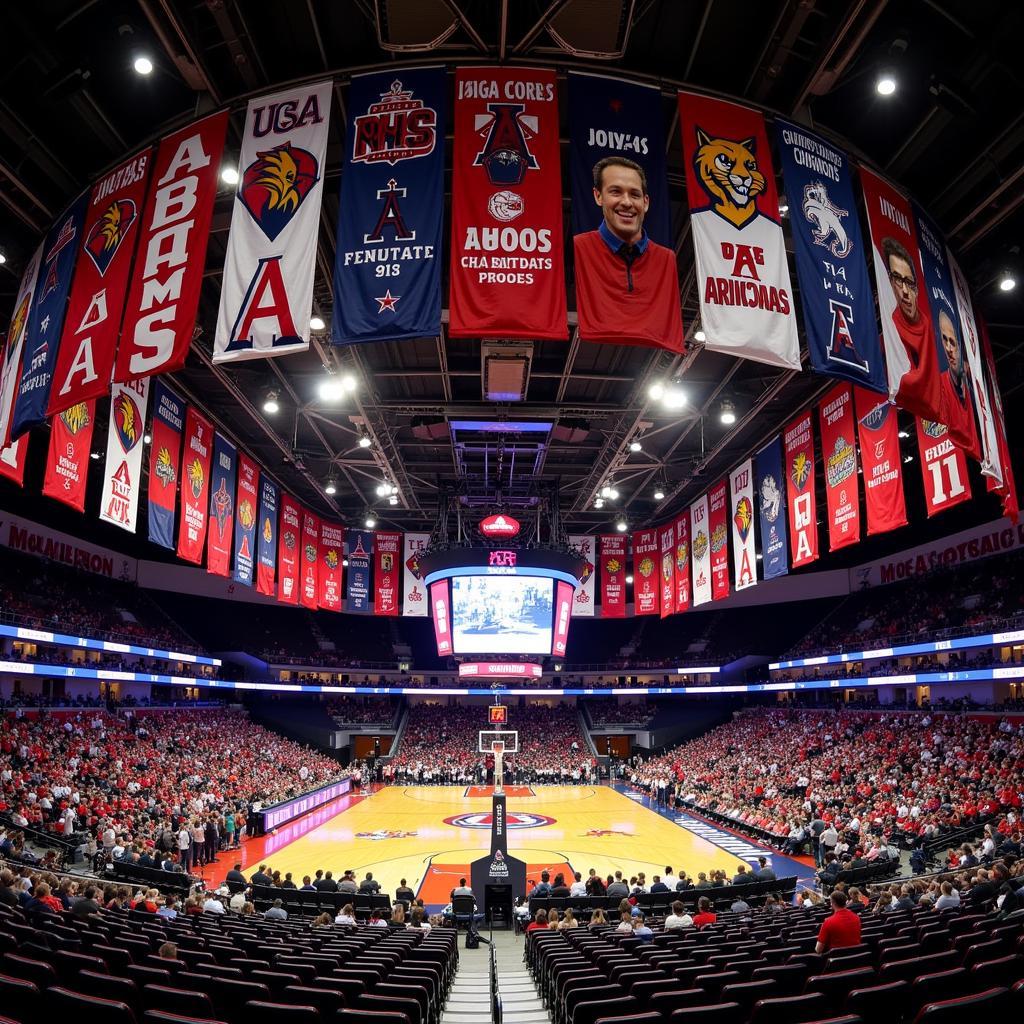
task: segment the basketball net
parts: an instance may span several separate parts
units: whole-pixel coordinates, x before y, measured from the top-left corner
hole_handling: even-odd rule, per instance
[[[494,758],[494,790],[495,794],[503,794],[503,756],[505,745],[503,741],[496,740],[492,742],[492,751]]]

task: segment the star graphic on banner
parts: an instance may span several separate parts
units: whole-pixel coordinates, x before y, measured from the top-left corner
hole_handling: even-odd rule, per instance
[[[378,301],[379,305],[378,314],[387,311],[395,312],[395,305],[402,296],[392,296],[389,288],[383,297],[374,297],[374,301]]]

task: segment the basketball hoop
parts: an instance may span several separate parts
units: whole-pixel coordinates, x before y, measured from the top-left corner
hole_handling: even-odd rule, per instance
[[[494,790],[497,795],[503,792],[503,759],[505,753],[518,753],[518,732],[513,730],[480,730],[479,735],[479,741],[478,748],[481,753],[491,753],[494,758]]]

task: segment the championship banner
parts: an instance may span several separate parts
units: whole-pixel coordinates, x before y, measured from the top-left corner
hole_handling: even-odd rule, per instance
[[[706,494],[690,506],[690,521],[692,576],[692,600],[694,608],[709,602],[712,598],[709,511],[708,495]]]
[[[229,114],[225,109],[162,138],[153,163],[152,184],[139,227],[138,253],[128,292],[113,378],[119,382],[172,371],[183,366],[193,338],[214,202],[218,189],[221,159]]]
[[[822,400],[818,408],[828,516],[830,552],[860,541],[860,516],[857,455],[855,441],[855,419],[851,386],[843,383],[830,390]]]
[[[898,407],[931,420],[939,420],[941,415],[940,381],[929,305],[922,293],[923,273],[912,213],[908,200],[889,183],[862,167],[860,174],[871,235],[873,261],[889,386],[889,395]]]
[[[395,616],[399,615],[399,583],[400,561],[402,550],[402,534],[395,532],[378,532],[375,536],[374,595],[374,615]]]
[[[9,443],[11,420],[16,392],[21,376],[22,357],[32,303],[43,250],[41,243],[25,266],[19,286],[10,323],[8,327],[0,372],[0,449],[6,449]]]
[[[45,420],[53,376],[79,244],[82,235],[88,193],[84,191],[50,228],[42,247],[42,259],[32,297],[22,356],[22,362],[9,430],[9,440],[15,439]]]
[[[179,519],[177,555],[186,561],[200,565],[206,537],[213,436],[213,425],[193,407],[189,405],[186,415],[185,437],[182,464],[181,502]]]
[[[942,424],[915,417],[916,432],[921,461],[922,475],[928,517],[968,500],[971,496],[966,460],[963,451],[953,443],[949,436],[948,429]]]
[[[28,446],[28,435],[24,435],[15,442],[0,451],[0,476],[11,481],[19,487],[23,487],[26,458]]]
[[[601,618],[621,618],[626,616],[626,586],[627,538],[623,533],[599,536],[600,559]]]
[[[729,514],[727,482],[724,478],[708,491],[709,527],[711,559],[712,598],[717,601],[729,595],[728,521]]]
[[[365,614],[371,612],[370,601],[371,590],[370,586],[371,564],[374,552],[374,533],[363,531],[348,531],[346,537],[348,567],[345,611]]]
[[[595,617],[596,565],[597,561],[596,548],[596,538],[591,535],[572,535],[568,538],[570,546],[584,561],[584,569],[574,596],[572,618]]]
[[[634,615],[653,615],[659,613],[659,595],[660,589],[658,568],[659,560],[658,530],[649,530],[634,533],[632,538],[634,589]]]
[[[1003,478],[1001,484],[989,477],[988,486],[989,490],[995,490],[1002,498],[1004,515],[1016,524],[1019,517],[1019,507],[1013,469],[1007,439],[1005,415],[1001,393],[996,373],[996,366],[985,320],[979,317],[978,324],[983,356],[990,384],[993,404],[993,411],[1001,455]]]
[[[341,524],[321,520],[318,550],[319,565],[318,570],[318,585],[317,602],[319,607],[331,611],[340,612],[342,608],[343,560],[345,530]]]
[[[674,580],[675,588],[675,613],[689,611],[691,599],[690,578],[690,518],[689,513],[685,513],[676,520],[675,527],[675,535],[676,539]]]
[[[284,493],[280,493],[280,520],[278,532],[278,601],[288,604],[297,605],[299,600],[299,582],[302,523],[302,509],[293,497]]]
[[[814,448],[811,410],[807,410],[787,425],[783,432],[783,438],[787,487],[787,502],[790,534],[792,538],[792,567],[796,568],[816,561],[818,557],[818,544],[814,474]]]
[[[235,538],[233,552],[233,581],[248,587],[253,586],[256,543],[257,515],[259,496],[259,466],[244,453],[238,452]]]
[[[854,388],[854,399],[864,483],[868,535],[873,536],[907,525],[907,518],[904,495],[898,421],[896,407],[888,400],[864,389]]]
[[[84,507],[92,438],[95,422],[95,401],[78,403],[52,419],[47,462],[42,493],[82,512]]]
[[[134,251],[139,238],[139,220],[146,194],[152,159],[152,149],[148,148],[133,156],[93,184],[87,208],[83,233],[78,248],[76,269],[57,357],[47,411],[50,417],[79,402],[99,397],[109,392]]]
[[[658,530],[660,557],[660,617],[664,618],[675,613],[675,554],[676,540],[675,525],[671,523]]]
[[[766,581],[788,574],[789,568],[788,542],[786,517],[783,513],[785,480],[783,465],[781,438],[777,437],[755,455],[755,479],[759,497],[759,511],[763,574]]]
[[[706,348],[792,370],[801,369],[797,326],[771,155],[762,114],[747,107],[691,93],[679,92],[679,109],[701,310],[701,325],[707,336]],[[720,185],[723,164],[729,168],[729,188]]]
[[[260,480],[258,555],[256,578],[256,592],[272,597],[276,595],[275,582],[277,551],[278,514],[279,492],[276,484],[264,474]]]
[[[174,522],[177,489],[181,463],[182,433],[185,416],[185,402],[159,378],[154,385],[152,436],[150,449],[148,492],[148,535],[150,541],[169,549],[174,550]]]
[[[237,477],[237,448],[219,433],[215,433],[214,450],[211,473],[209,523],[207,542],[207,571],[212,575],[228,576],[230,571]]]
[[[112,386],[105,467],[99,518],[130,532],[135,532],[143,462],[145,426],[147,419],[150,384],[149,378],[143,378],[126,384],[117,383]]]
[[[428,533],[407,533],[403,534],[402,563],[402,617],[426,617],[429,612],[427,595],[423,580],[423,574],[418,561],[420,553],[427,547],[430,537]]]
[[[326,81],[252,99],[248,105],[240,156],[238,184],[224,266],[213,360],[217,363],[278,356],[308,349],[317,241],[333,83]]]
[[[306,608],[314,610],[318,607],[320,594],[319,589],[320,528],[321,519],[306,508],[302,510],[302,524],[300,568],[300,603]]]
[[[334,274],[332,340],[335,344],[439,336],[441,314],[441,265],[444,182],[445,118],[447,107],[446,71],[442,66],[353,76],[348,93],[350,128],[343,166]]]
[[[874,304],[848,157],[844,152],[804,127],[776,118],[775,125],[785,187],[791,207],[790,224],[793,236],[803,319],[811,363],[817,373],[842,379],[885,394],[889,388],[876,323]]]
[[[450,334],[454,337],[517,337],[563,340],[567,338],[558,105],[555,70],[517,67],[464,67],[456,69],[450,291]]]
[[[755,585],[757,581],[753,494],[753,466],[750,458],[731,472],[729,479],[732,516],[732,533],[735,589],[739,591]]]

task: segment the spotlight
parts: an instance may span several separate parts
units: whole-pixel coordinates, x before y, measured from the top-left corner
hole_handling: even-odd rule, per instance
[[[665,495],[664,487],[661,485],[656,486],[654,491],[653,496],[655,500],[660,501],[664,499]]]
[[[391,495],[389,499],[389,506],[397,506],[399,502],[399,498],[395,495]]]
[[[635,440],[630,443],[629,447],[629,451],[633,453],[639,453],[642,449],[642,445],[640,441]]]
[[[789,205],[785,202],[781,202],[779,206],[779,211],[781,216],[786,216],[789,211]]]
[[[321,382],[318,389],[319,396],[322,401],[329,402],[338,401],[343,398],[346,390],[342,381],[334,377],[329,377]]]
[[[346,568],[348,567],[349,563],[347,558],[342,559],[342,566]]]
[[[620,519],[615,524],[617,532],[625,532],[628,528],[628,524],[624,519]]]
[[[325,493],[330,496],[333,496],[337,491],[336,485],[333,479],[329,479],[325,486]]]
[[[350,374],[346,374],[341,377],[341,385],[344,390],[350,392],[355,390],[357,386],[356,378]]]
[[[617,500],[620,496],[619,492],[615,487],[610,487],[608,496],[612,501]]]
[[[314,331],[321,331],[325,329],[325,322],[319,315],[313,315],[309,322],[310,329]]]
[[[1017,283],[1015,278],[1011,273],[1007,272],[1002,275],[999,281],[999,287],[1002,292],[1009,292],[1015,289]]]
[[[221,179],[225,184],[233,186],[238,184],[239,176],[238,170],[232,166],[225,166],[221,171],[220,175]]]
[[[603,497],[597,497],[594,501],[594,507],[597,509],[601,509],[604,507],[605,501]]]
[[[907,454],[909,455],[904,456],[903,462],[906,464],[910,463],[915,460],[913,455]]]
[[[724,425],[730,426],[736,423],[736,417],[735,408],[732,402],[728,400],[724,400],[721,405],[720,418],[720,422]]]
[[[910,436],[909,432],[901,429],[898,433],[898,437],[901,439],[906,439]]]
[[[627,585],[631,585],[632,584],[634,579],[632,574],[630,574],[625,577],[625,581]]]
[[[701,342],[706,342],[706,334],[703,330],[699,329],[694,333],[694,340]]]
[[[148,56],[140,55],[135,58],[133,63],[133,67],[137,74],[141,76],[146,76],[152,73],[154,66],[152,61]]]
[[[90,458],[93,460],[99,460],[101,456],[99,452],[95,451],[90,453]]]
[[[601,489],[599,493],[601,499],[607,499],[611,497],[611,487],[606,484]]]
[[[661,399],[664,393],[664,385],[660,383],[656,383],[651,385],[648,392],[649,397],[653,400],[656,401]]]
[[[756,555],[756,560],[761,561],[763,561],[763,557],[762,553],[758,552]]]
[[[365,434],[361,434],[358,441],[358,446],[361,448],[368,448],[372,446],[372,441],[370,437]]]
[[[397,485],[392,484],[390,487],[390,495],[397,495],[399,491]]]
[[[376,487],[376,492],[377,496],[382,497],[386,496],[391,493],[391,486],[386,480]]]
[[[144,436],[144,444],[148,445],[152,443],[152,438],[151,434],[147,433]]]
[[[1,251],[0,252],[0,265],[2,265],[6,263],[7,259],[6,255]]]
[[[376,524],[376,518],[371,514],[366,517],[364,524],[366,529],[371,529],[375,528]]]
[[[665,392],[662,399],[664,406],[670,410],[679,410],[687,405],[687,397],[683,389],[676,384],[672,384]]]
[[[897,83],[895,78],[890,72],[882,72],[879,76],[876,82],[876,90],[879,95],[887,97],[893,95],[897,89]]]
[[[275,390],[271,390],[267,394],[263,404],[263,411],[268,414],[273,415],[278,413],[280,409],[278,398],[278,392]]]

